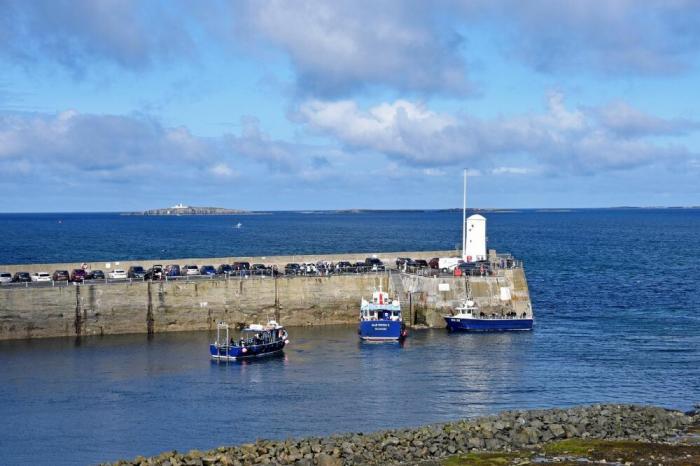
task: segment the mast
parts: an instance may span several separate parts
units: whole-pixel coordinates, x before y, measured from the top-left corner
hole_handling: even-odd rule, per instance
[[[463,185],[463,223],[462,221],[463,226],[462,245],[462,260],[466,260],[466,211],[467,189],[467,170],[465,167],[463,176],[464,180]]]

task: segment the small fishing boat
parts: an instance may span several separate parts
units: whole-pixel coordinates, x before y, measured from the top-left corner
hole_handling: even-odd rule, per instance
[[[361,302],[360,319],[358,330],[361,339],[367,341],[402,341],[408,334],[405,324],[402,319],[400,303],[398,299],[393,300],[389,298],[389,294],[381,290],[373,291],[372,300],[368,301],[363,298]]]
[[[461,305],[455,308],[456,314],[452,315],[444,315],[448,331],[484,332],[493,331],[509,331],[532,330],[533,324],[533,320],[532,316],[525,313],[518,315],[513,311],[499,315],[488,315],[480,311],[475,302],[470,299],[465,299]]]
[[[238,340],[229,337],[229,325],[223,322],[217,323],[217,334],[216,341],[210,345],[210,354],[212,359],[218,361],[231,361],[273,355],[281,352],[289,342],[287,330],[272,319],[266,325],[254,324],[242,329]]]

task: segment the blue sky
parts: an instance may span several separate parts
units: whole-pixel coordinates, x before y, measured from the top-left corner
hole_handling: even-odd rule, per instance
[[[700,205],[700,69],[700,4],[691,0],[487,1],[262,1],[0,0],[0,191],[6,200],[1,211],[108,211],[139,210],[178,203],[262,210],[367,208],[441,208],[461,205],[461,169],[470,168],[469,200],[473,207],[564,207]]]

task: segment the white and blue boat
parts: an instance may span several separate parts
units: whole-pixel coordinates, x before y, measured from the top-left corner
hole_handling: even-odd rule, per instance
[[[213,361],[234,361],[274,355],[282,352],[285,346],[289,344],[288,333],[284,327],[273,320],[264,325],[252,324],[242,330],[238,339],[229,338],[229,325],[221,321],[217,326],[217,334],[216,341],[210,345],[210,354]]]
[[[390,299],[389,294],[381,290],[373,291],[372,300],[368,301],[363,298],[361,302],[360,319],[358,330],[361,339],[367,341],[402,341],[408,334],[405,324],[402,318],[400,303],[398,299]]]
[[[454,315],[448,315],[444,316],[449,331],[476,332],[511,331],[523,331],[532,330],[533,326],[533,316],[526,313],[518,315],[514,312],[510,312],[502,315],[488,315],[480,311],[473,300],[467,299],[460,305],[454,309],[458,312]]]

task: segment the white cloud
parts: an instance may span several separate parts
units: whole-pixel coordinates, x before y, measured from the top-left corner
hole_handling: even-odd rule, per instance
[[[491,170],[491,173],[495,175],[524,175],[531,174],[536,172],[536,170],[532,168],[520,167],[507,167],[497,167]]]
[[[510,167],[510,174],[515,173],[510,164],[525,157],[530,165],[517,170],[531,169],[533,165],[543,165],[552,171],[586,173],[602,170],[631,168],[637,166],[669,162],[687,158],[690,154],[687,148],[678,144],[657,142],[646,136],[676,136],[681,128],[686,132],[698,127],[695,123],[682,120],[670,120],[648,116],[644,119],[655,124],[645,132],[640,124],[633,125],[630,118],[621,117],[613,124],[609,118],[601,118],[608,107],[570,109],[565,106],[563,94],[552,92],[547,96],[547,111],[540,113],[526,114],[487,120],[464,115],[459,117],[431,111],[424,105],[401,100],[391,103],[385,103],[366,109],[360,109],[355,102],[346,100],[333,102],[314,100],[299,105],[298,116],[310,129],[334,137],[350,149],[378,152],[420,166],[464,165],[502,171],[496,173],[503,174],[505,167]],[[636,128],[636,132],[628,131],[623,135],[620,130],[625,125]],[[632,113],[638,119],[643,113],[634,109]]]
[[[439,9],[426,2],[409,0],[392,0],[379,2],[368,0],[337,0],[332,2],[313,0],[288,1],[284,0],[242,2],[233,13],[237,28],[256,42],[266,42],[280,48],[288,53],[298,73],[299,88],[302,92],[323,95],[335,95],[372,85],[384,85],[407,91],[462,94],[468,91],[470,86],[466,78],[466,65],[459,51],[461,39],[457,34],[438,22]]]
[[[209,170],[214,176],[221,178],[234,178],[239,175],[226,163],[218,163],[218,164],[211,166]]]

